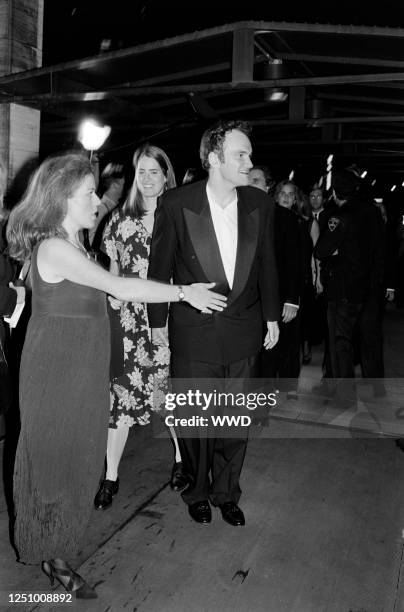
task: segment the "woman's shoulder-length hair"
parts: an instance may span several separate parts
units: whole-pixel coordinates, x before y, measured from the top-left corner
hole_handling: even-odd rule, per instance
[[[146,143],[137,149],[134,154],[133,161],[133,166],[135,170],[135,176],[127,199],[122,209],[122,214],[137,218],[142,217],[145,211],[142,195],[137,185],[136,174],[137,168],[140,158],[144,156],[155,159],[159,165],[166,179],[164,191],[176,187],[176,182],[174,170],[170,160],[166,153],[159,147]]]
[[[67,200],[87,176],[92,174],[92,169],[89,159],[84,153],[76,152],[69,152],[63,154],[55,155],[44,160],[31,176],[26,190],[21,200],[11,211],[7,226],[7,238],[9,254],[15,259],[23,261],[30,257],[33,249],[38,243],[47,238],[56,236],[67,237],[62,224],[67,212]]]

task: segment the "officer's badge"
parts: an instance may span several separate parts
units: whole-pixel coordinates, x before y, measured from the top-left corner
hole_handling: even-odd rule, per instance
[[[330,231],[334,231],[336,229],[340,222],[340,219],[339,219],[335,217],[331,217],[328,222],[328,227]]]

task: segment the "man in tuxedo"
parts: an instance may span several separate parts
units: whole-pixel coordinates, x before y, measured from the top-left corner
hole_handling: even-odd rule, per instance
[[[208,379],[219,384],[226,383],[226,392],[231,391],[234,381],[258,377],[258,357],[263,341],[263,319],[266,323],[264,346],[269,349],[277,343],[279,332],[277,322],[279,314],[277,274],[272,242],[273,205],[268,205],[268,197],[259,190],[248,186],[252,150],[248,123],[236,121],[218,122],[203,134],[200,149],[201,162],[209,178],[166,192],[157,210],[150,258],[149,277],[167,282],[172,278],[175,283],[215,282],[215,290],[228,296],[227,306],[222,313],[200,313],[181,301],[170,306],[169,338],[172,355],[172,379]],[[238,504],[241,493],[239,481],[247,444],[248,430],[244,427],[238,427],[237,437],[229,437],[221,430],[197,431],[189,438],[189,428],[177,427],[182,460],[190,479],[190,486],[181,494],[191,516],[197,522],[208,523],[212,520],[209,502],[220,508],[223,519],[233,526],[244,525],[244,515]],[[153,340],[160,344],[167,341],[164,332],[169,305],[154,304],[149,307],[149,323],[153,330]],[[190,416],[190,406],[177,410],[178,416]]]

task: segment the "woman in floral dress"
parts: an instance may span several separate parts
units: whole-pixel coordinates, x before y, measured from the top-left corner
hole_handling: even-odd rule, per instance
[[[96,508],[103,509],[109,506],[119,487],[118,468],[128,435],[129,428],[135,424],[146,425],[150,423],[153,411],[160,411],[167,381],[170,355],[168,347],[152,344],[145,303],[122,303],[110,298],[110,310],[112,334],[111,409],[108,437],[106,474],[94,501]],[[173,168],[165,152],[157,147],[147,144],[136,150],[133,160],[135,176],[129,196],[122,209],[114,212],[104,231],[102,247],[110,259],[110,272],[122,276],[134,276],[147,279],[148,261],[156,207],[158,198],[165,190],[176,186]],[[176,453],[172,479],[173,488],[180,490],[187,485],[186,477],[181,472],[181,460],[174,432],[172,432]]]

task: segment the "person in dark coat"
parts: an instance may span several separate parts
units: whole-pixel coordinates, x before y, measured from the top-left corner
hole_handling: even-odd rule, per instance
[[[25,298],[25,291],[24,287],[18,287],[13,284],[15,277],[16,269],[7,256],[6,251],[6,243],[4,234],[7,217],[7,213],[3,206],[4,196],[6,189],[6,172],[4,167],[0,162],[0,386],[0,414],[4,414],[10,406],[12,397],[11,388],[12,384],[6,356],[7,350],[7,342],[9,338],[9,329],[8,324],[4,321],[4,317],[11,317],[15,310],[17,305],[24,302]]]
[[[365,304],[371,298],[373,286],[378,276],[383,276],[383,262],[380,246],[382,242],[376,210],[372,203],[361,199],[357,196],[358,180],[351,172],[344,170],[334,173],[332,183],[334,198],[338,208],[328,219],[327,228],[321,233],[314,250],[314,256],[326,264],[322,266],[327,302],[327,316],[329,332],[329,346],[333,379],[341,379],[336,388],[338,397],[344,405],[356,400],[353,384],[349,382],[354,376],[353,338],[354,330]]]
[[[295,399],[300,368],[299,308],[303,287],[303,274],[301,240],[301,234],[297,215],[293,209],[296,200],[297,190],[296,186],[290,181],[282,181],[277,186],[275,193],[274,239],[275,254],[279,280],[279,292],[282,309],[280,324],[280,337],[277,346],[270,352],[262,351],[261,359],[262,376],[273,379],[275,387],[288,392],[288,398]]]

